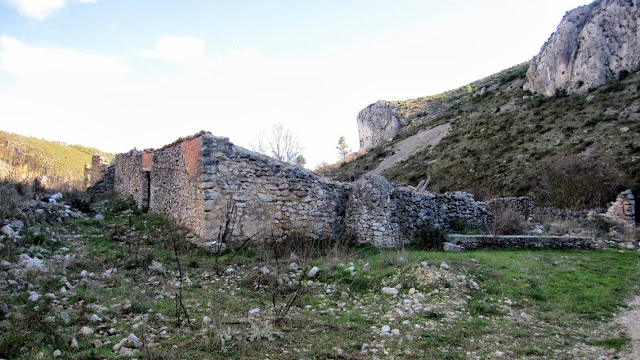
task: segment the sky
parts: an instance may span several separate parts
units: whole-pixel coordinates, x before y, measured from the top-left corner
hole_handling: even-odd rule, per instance
[[[359,111],[376,100],[400,100],[430,95],[456,88],[531,59],[555,30],[565,12],[590,1],[578,0],[270,0],[0,0],[0,130],[51,140],[94,147],[104,151],[118,153],[133,149],[157,148],[204,129],[248,148],[261,132],[278,123],[291,130],[303,146],[309,169],[322,162],[332,163],[340,160],[336,145],[343,135],[354,152],[359,146],[356,118]]]

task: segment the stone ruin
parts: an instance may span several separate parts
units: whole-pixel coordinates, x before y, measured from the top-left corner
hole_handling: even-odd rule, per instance
[[[396,247],[428,227],[446,229],[458,222],[478,229],[492,223],[494,214],[507,210],[515,211],[525,220],[539,220],[544,218],[585,219],[589,212],[537,207],[528,197],[495,199],[485,203],[476,201],[471,194],[460,192],[437,194],[390,182],[380,175],[367,175],[353,183],[342,183],[322,177],[308,170],[279,161],[235,145],[226,138],[215,136],[208,132],[201,132],[192,136],[180,139],[157,150],[134,150],[118,155],[107,169],[103,167],[104,162],[95,160],[103,177],[89,188],[94,192],[114,192],[131,197],[142,210],[162,215],[189,229],[206,245],[223,239],[224,228],[228,226],[231,239],[244,239],[254,236],[281,235],[296,232],[312,238],[348,239],[354,243],[385,248]],[[603,216],[630,224],[635,224],[633,195],[628,191],[622,193]]]
[[[109,161],[107,157],[99,154],[95,154],[92,156],[92,160],[91,164],[86,164],[84,168],[84,183],[86,189],[90,187],[103,178],[109,166]]]
[[[231,238],[243,239],[260,234],[266,235],[299,232],[314,238],[348,238],[359,244],[366,244],[381,247],[395,247],[404,239],[409,238],[426,226],[446,228],[456,220],[481,227],[492,219],[484,203],[475,201],[472,195],[460,192],[443,194],[417,193],[413,189],[388,182],[385,178],[375,175],[367,176],[352,184],[326,179],[308,170],[278,161],[235,145],[226,138],[215,136],[208,132],[203,132],[180,140],[156,150],[133,150],[117,156],[101,181],[96,182],[91,189],[101,192],[112,190],[123,195],[131,196],[141,209],[164,216],[189,229],[204,242],[219,241],[224,224],[232,220]]]

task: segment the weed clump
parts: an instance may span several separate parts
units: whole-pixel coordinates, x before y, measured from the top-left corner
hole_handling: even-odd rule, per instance
[[[446,233],[443,229],[430,226],[425,226],[418,232],[414,235],[410,242],[410,247],[414,249],[421,250],[441,250],[446,242]]]

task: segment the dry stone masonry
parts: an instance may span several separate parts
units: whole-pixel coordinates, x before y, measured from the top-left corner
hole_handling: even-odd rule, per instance
[[[95,154],[92,156],[92,160],[91,164],[86,164],[84,170],[84,184],[87,188],[93,185],[98,181],[103,178],[109,166],[109,161],[107,157],[99,154]]]
[[[629,189],[618,195],[616,201],[612,202],[604,216],[614,221],[630,226],[635,226],[636,219],[635,214],[635,199],[632,191]]]
[[[350,236],[359,243],[383,247],[393,247],[426,226],[445,228],[453,221],[462,220],[470,224],[480,226],[490,220],[491,215],[482,202],[476,202],[470,194],[460,193],[441,194],[417,193],[411,189],[392,184],[379,175],[367,176],[353,184],[340,183],[319,176],[310,171],[278,161],[235,145],[226,138],[216,137],[206,131],[181,139],[158,150],[131,151],[117,156],[103,181],[98,183],[102,192],[110,188],[121,194],[130,195],[142,209],[165,216],[188,228],[207,243],[220,240],[221,225],[232,219],[231,236],[242,239],[259,234],[280,234],[296,231],[310,237],[335,239]]]
[[[527,74],[528,81],[523,88],[548,96],[554,96],[557,90],[565,90],[569,93],[584,93],[617,77],[623,72],[636,70],[640,64],[640,0],[596,0],[591,4],[579,7],[566,14],[555,32],[543,46],[539,54],[533,58]]]

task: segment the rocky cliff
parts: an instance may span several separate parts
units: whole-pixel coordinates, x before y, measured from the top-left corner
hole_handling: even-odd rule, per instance
[[[379,101],[368,106],[359,112],[357,119],[359,133],[360,145],[360,149],[368,150],[372,148],[385,143],[393,138],[400,130],[406,120],[404,116],[399,112],[399,108],[397,104],[384,101]]]
[[[533,58],[527,74],[528,81],[523,88],[536,93],[552,96],[557,92],[584,93],[628,71],[634,71],[640,64],[640,32],[639,28],[640,8],[640,0],[597,0],[590,4],[576,8],[566,14],[555,32],[543,46],[539,54]]]

